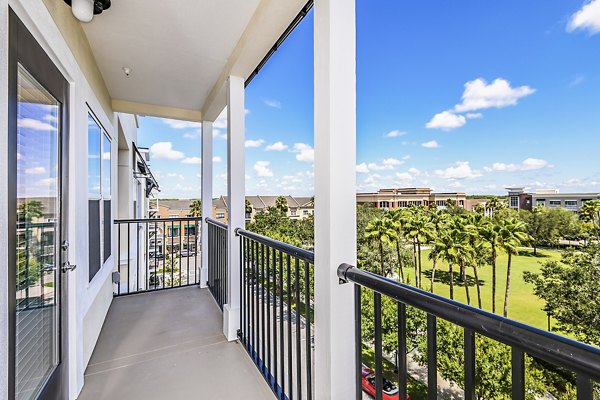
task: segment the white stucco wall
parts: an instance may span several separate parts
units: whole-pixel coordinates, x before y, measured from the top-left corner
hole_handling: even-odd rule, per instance
[[[87,121],[88,107],[92,110],[112,139],[112,214],[114,219],[118,210],[118,136],[116,128],[118,118],[129,141],[136,138],[136,122],[133,116],[106,112],[90,85],[49,12],[41,2],[22,0],[0,0],[0,81],[6,82],[8,61],[7,51],[8,5],[12,8],[38,41],[71,85],[69,111],[70,116],[69,197],[68,229],[70,245],[69,261],[79,267],[74,271],[63,275],[68,281],[69,288],[67,309],[69,326],[69,357],[67,361],[69,370],[70,398],[75,399],[83,387],[84,373],[112,299],[111,273],[114,265],[114,256],[110,257],[90,283],[88,277],[88,212],[87,177]],[[7,366],[7,336],[8,328],[6,312],[0,312],[0,319],[0,390],[0,398],[7,398],[5,383],[8,379]],[[7,150],[7,129],[0,129],[0,176],[7,176],[6,154]],[[0,126],[7,127],[6,111],[8,95],[6,85],[0,85]],[[7,281],[0,278],[0,310],[7,310]],[[7,197],[0,195],[0,225],[6,226],[7,212]],[[7,246],[0,246],[0,265],[7,265]],[[6,179],[0,179],[0,193],[6,193]],[[0,229],[0,243],[7,243],[6,231]],[[113,256],[116,252],[115,238],[113,234]]]

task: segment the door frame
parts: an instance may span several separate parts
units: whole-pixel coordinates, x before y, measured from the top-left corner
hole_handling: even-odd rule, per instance
[[[9,6],[8,97],[8,175],[7,179],[8,187],[8,262],[7,266],[8,290],[8,348],[9,352],[8,363],[8,395],[10,400],[15,397],[16,357],[16,268],[16,261],[17,167],[17,89],[18,63],[22,64],[61,104],[61,112],[58,155],[59,177],[58,195],[60,212],[59,243],[68,238],[68,225],[69,127],[69,95],[70,85],[58,68],[13,10]],[[59,363],[38,395],[39,399],[69,399],[68,347],[68,277],[61,269],[62,264],[68,260],[68,251],[63,251],[59,245],[57,251],[57,274],[59,278],[59,296],[58,326],[59,344],[58,353]]]

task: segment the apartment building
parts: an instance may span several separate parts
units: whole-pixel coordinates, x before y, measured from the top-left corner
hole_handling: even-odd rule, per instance
[[[452,193],[435,193],[429,188],[390,188],[388,189],[381,189],[374,193],[356,193],[356,200],[358,205],[369,204],[377,208],[391,209],[396,208],[405,208],[411,206],[429,206],[434,203],[440,209],[444,209],[448,200],[456,201],[457,206],[466,208],[466,194],[458,192]]]
[[[516,210],[531,210],[537,206],[542,206],[552,208],[556,208],[561,207],[574,212],[579,212],[581,208],[586,201],[600,199],[600,193],[595,192],[581,193],[560,193],[560,189],[542,189],[530,192],[521,187],[516,187],[512,188],[507,188],[509,199],[509,207]]]

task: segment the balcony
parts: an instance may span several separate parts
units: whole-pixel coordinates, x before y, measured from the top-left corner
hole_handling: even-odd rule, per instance
[[[208,290],[191,286],[169,290],[118,297],[114,299],[102,329],[101,334],[85,374],[85,384],[79,399],[87,400],[112,399],[177,399],[190,398],[190,394],[202,392],[202,398],[213,399],[272,399],[273,395],[244,349],[239,343],[227,341],[222,331],[222,316],[221,311]]]

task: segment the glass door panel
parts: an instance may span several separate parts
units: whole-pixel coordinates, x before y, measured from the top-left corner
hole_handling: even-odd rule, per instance
[[[60,198],[59,187],[60,165],[59,161],[61,104],[19,63],[17,82],[17,214],[16,251],[16,287],[15,398],[21,400],[35,399],[59,363],[59,328],[60,270],[59,266],[60,214]]]

